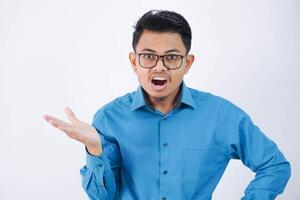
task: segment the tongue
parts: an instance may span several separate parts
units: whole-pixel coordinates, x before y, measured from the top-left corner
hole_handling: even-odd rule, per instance
[[[152,82],[156,85],[164,85],[166,81],[164,80],[153,80]]]

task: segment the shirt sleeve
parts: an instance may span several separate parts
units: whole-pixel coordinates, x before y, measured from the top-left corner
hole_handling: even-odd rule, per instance
[[[231,155],[233,159],[239,159],[249,168],[255,173],[255,178],[250,183],[246,189],[245,194],[242,200],[274,200],[277,195],[282,193],[290,177],[291,173],[290,163],[286,159],[275,143],[271,140],[255,125],[253,123],[248,115],[244,111],[232,109],[229,120],[229,132]]]
[[[103,149],[102,153],[98,156],[94,156],[89,153],[86,148],[86,165],[80,169],[80,173],[82,178],[82,186],[88,196],[90,200],[112,200],[117,199],[118,194],[120,185],[120,173],[121,159],[120,154],[119,147],[115,139],[109,136],[102,133],[103,126],[105,122],[101,116],[99,119],[99,113],[94,116],[93,124],[100,136],[101,142]]]

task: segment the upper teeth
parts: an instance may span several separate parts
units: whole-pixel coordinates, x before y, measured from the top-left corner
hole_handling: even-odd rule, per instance
[[[166,78],[162,77],[154,77],[153,80],[166,80]]]

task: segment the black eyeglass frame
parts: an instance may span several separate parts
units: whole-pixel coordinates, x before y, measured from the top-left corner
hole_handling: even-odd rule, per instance
[[[186,56],[175,54],[158,55],[157,54],[149,53],[136,53],[134,54],[138,56],[139,65],[144,68],[149,69],[154,69],[152,68],[156,67],[156,66],[158,62],[160,58],[161,59],[164,66],[165,67],[170,70],[175,70],[180,68],[181,67],[182,67],[183,60],[184,56],[185,58]],[[167,56],[173,56],[171,55],[175,56],[179,56],[181,58],[181,62],[179,66],[180,67],[174,68],[166,66],[164,58]],[[157,57],[155,58],[157,58],[155,63],[154,66],[150,67],[146,67],[142,65],[140,59],[141,55],[148,55],[146,54],[152,55]]]

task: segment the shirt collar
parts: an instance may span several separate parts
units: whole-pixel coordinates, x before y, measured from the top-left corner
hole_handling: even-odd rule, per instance
[[[192,108],[196,108],[196,106],[192,95],[190,89],[186,86],[184,82],[182,82],[181,91],[181,96],[180,94],[178,101],[179,99],[179,106],[180,104],[180,103],[184,103],[186,105],[191,107]]]
[[[132,111],[144,106],[148,104],[146,102],[145,100],[143,88],[142,88],[140,84],[138,88],[134,94],[133,100],[131,105],[131,109],[130,110]]]
[[[191,107],[192,108],[196,108],[195,103],[191,93],[189,89],[185,84],[183,81],[181,85],[180,93],[177,97],[176,102],[176,106],[174,107],[178,107],[182,104],[184,104]],[[146,96],[145,98],[146,93],[141,86],[140,84],[134,95],[130,110],[132,111],[144,106],[149,105],[149,101],[148,103]]]

